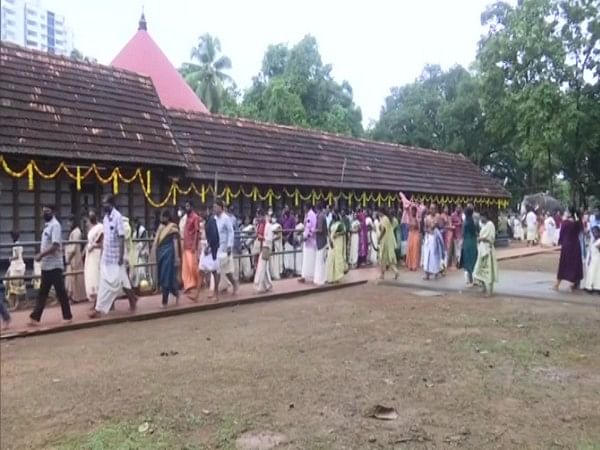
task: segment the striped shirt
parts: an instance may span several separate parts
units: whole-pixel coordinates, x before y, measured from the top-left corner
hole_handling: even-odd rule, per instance
[[[120,238],[125,238],[125,231],[123,218],[119,211],[114,207],[109,214],[105,214],[103,221],[103,227],[104,231],[103,240],[103,244],[102,263],[106,265],[118,265],[120,253]]]

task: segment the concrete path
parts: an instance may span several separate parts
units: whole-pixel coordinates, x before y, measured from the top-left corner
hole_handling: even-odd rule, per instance
[[[129,312],[127,299],[118,300],[115,304],[115,310],[106,316],[94,319],[90,319],[87,315],[91,306],[89,302],[71,305],[73,320],[70,324],[63,324],[60,308],[54,305],[45,309],[40,327],[27,327],[29,319],[30,310],[13,311],[10,328],[1,332],[0,339],[5,339],[79,329],[123,322],[145,320],[225,307],[232,307],[243,304],[290,298],[359,285],[376,278],[377,271],[371,268],[350,271],[341,283],[319,287],[313,285],[299,283],[297,278],[283,280],[274,282],[274,288],[272,292],[265,294],[254,294],[253,284],[242,284],[235,296],[227,293],[222,294],[218,303],[208,298],[208,291],[203,291],[198,303],[194,303],[182,294],[179,306],[175,306],[172,298],[169,307],[165,309],[161,308],[161,299],[159,295],[146,296],[139,299],[137,309],[133,314]]]
[[[571,293],[566,283],[559,292],[552,290],[555,279],[555,273],[506,270],[501,270],[499,274],[500,280],[494,289],[495,295],[502,296],[547,300],[559,302],[565,302],[577,304],[587,304],[600,306],[600,296],[587,294],[581,291]],[[450,271],[446,276],[436,280],[432,279],[428,281],[423,280],[423,273],[403,272],[397,281],[386,281],[381,283],[386,285],[436,291],[475,293],[481,292],[481,288],[466,288],[463,271]]]
[[[164,309],[160,308],[161,301],[158,295],[143,297],[139,300],[137,311],[132,314],[128,312],[128,303],[125,299],[116,302],[115,310],[107,316],[96,319],[88,319],[87,314],[91,305],[87,303],[72,305],[73,324],[62,324],[60,309],[55,305],[45,308],[41,327],[31,328],[27,326],[30,310],[13,311],[10,329],[0,332],[0,339],[36,335],[84,328],[129,321],[145,320],[223,307],[230,307],[241,304],[289,298],[357,285],[376,279],[379,274],[377,268],[351,270],[340,284],[318,288],[312,285],[301,284],[295,279],[282,280],[275,282],[273,292],[265,295],[254,294],[252,284],[242,284],[236,296],[224,294],[217,304],[207,298],[208,292],[203,293],[199,303],[193,303],[182,295],[181,304]],[[460,291],[465,285],[460,272],[451,272],[448,277],[437,281],[423,282],[421,273],[412,273],[402,269],[399,281],[393,285],[421,288]],[[532,277],[519,272],[515,272],[517,279],[523,280],[525,288],[519,292],[536,297],[554,295],[560,298],[560,294],[550,292],[548,279],[540,279],[540,274],[536,274]],[[498,249],[498,260],[504,260],[517,258],[555,251],[557,249],[519,247],[519,248]],[[498,288],[498,293],[504,293],[505,288],[514,293],[515,285],[514,279],[501,274],[501,282]]]

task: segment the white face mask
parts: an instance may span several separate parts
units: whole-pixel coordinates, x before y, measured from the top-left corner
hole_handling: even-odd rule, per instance
[[[178,216],[180,219],[183,215],[183,211],[182,210],[178,210]]]
[[[272,223],[275,224],[277,223],[277,220],[274,216],[271,220]]]

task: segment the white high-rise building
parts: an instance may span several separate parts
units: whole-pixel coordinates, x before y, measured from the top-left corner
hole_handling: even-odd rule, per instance
[[[0,17],[1,32],[0,36],[2,40],[12,42],[22,46],[61,55],[70,55],[73,48],[73,34],[71,29],[66,27],[64,17],[44,8],[39,0],[1,0]]]

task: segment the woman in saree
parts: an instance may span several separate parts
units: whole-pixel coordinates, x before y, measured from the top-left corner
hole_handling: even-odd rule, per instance
[[[344,257],[345,249],[345,229],[337,213],[334,213],[332,217],[332,222],[329,229],[329,249],[326,262],[327,283],[331,284],[340,282],[343,277],[345,270],[345,261]]]
[[[167,307],[170,293],[176,298],[176,306],[179,302],[180,278],[179,271],[181,267],[181,256],[180,233],[179,228],[174,221],[170,210],[166,209],[161,214],[161,224],[157,232],[154,243],[156,254],[158,278],[158,282],[162,293],[162,308]]]
[[[351,223],[350,234],[350,239],[349,262],[349,267],[353,269],[357,267],[359,258],[359,235],[361,226],[359,220],[355,218]]]
[[[600,293],[600,226],[594,226],[591,231],[592,233],[592,238],[587,258],[584,289],[590,293]]]
[[[439,226],[439,216],[436,205],[432,204],[429,213],[425,218],[424,223],[425,232],[423,250],[423,267],[425,274],[424,279],[429,280],[432,274],[437,279],[443,272],[445,268],[445,244]]]
[[[359,207],[357,214],[357,219],[360,225],[359,230],[359,245],[357,266],[359,266],[367,263],[367,259],[369,252],[369,238],[368,229],[366,221],[366,215],[364,211]]]
[[[578,288],[583,277],[583,265],[582,248],[580,240],[580,236],[584,228],[578,212],[574,207],[570,207],[567,213],[567,218],[562,222],[559,243],[561,247],[557,279],[553,289],[558,290],[562,281],[566,281],[571,284],[570,289],[573,291]]]
[[[97,298],[100,278],[100,267],[102,247],[103,237],[103,224],[98,222],[96,214],[93,210],[88,213],[88,222],[87,243],[85,251],[84,278],[87,298],[93,303],[92,310],[94,309]]]
[[[478,250],[477,260],[475,265],[473,274],[475,280],[482,284],[485,295],[489,297],[493,294],[494,283],[498,283],[498,265],[494,247],[496,231],[493,222],[489,220],[487,212],[482,212],[480,215],[481,228],[478,239]]]
[[[257,236],[256,241],[260,247],[254,280],[254,288],[256,293],[265,293],[271,291],[273,287],[269,266],[270,262],[274,236],[270,220],[260,209],[257,215]]]
[[[465,210],[465,220],[463,226],[463,244],[460,259],[460,268],[464,269],[466,282],[468,287],[473,287],[473,273],[477,258],[477,241],[479,230],[473,219],[473,209],[468,206]]]
[[[87,300],[85,285],[84,275],[83,271],[84,267],[81,244],[78,242],[77,243],[65,245],[66,273],[74,273],[65,277],[65,288],[70,300],[74,303],[80,303]],[[67,220],[68,225],[70,229],[69,240],[71,242],[82,241],[83,236],[77,220],[74,215],[70,215]]]
[[[411,271],[417,271],[419,267],[421,259],[421,234],[418,217],[417,216],[417,206],[413,204],[410,208],[410,216],[408,222],[408,238],[406,262],[407,267]]]
[[[393,270],[396,280],[399,274],[397,266],[396,249],[396,240],[394,235],[394,231],[392,223],[389,217],[389,213],[386,208],[381,208],[379,213],[380,221],[380,227],[378,247],[379,246],[378,260],[381,272],[380,279],[383,280],[385,276],[385,272],[389,269]]]

